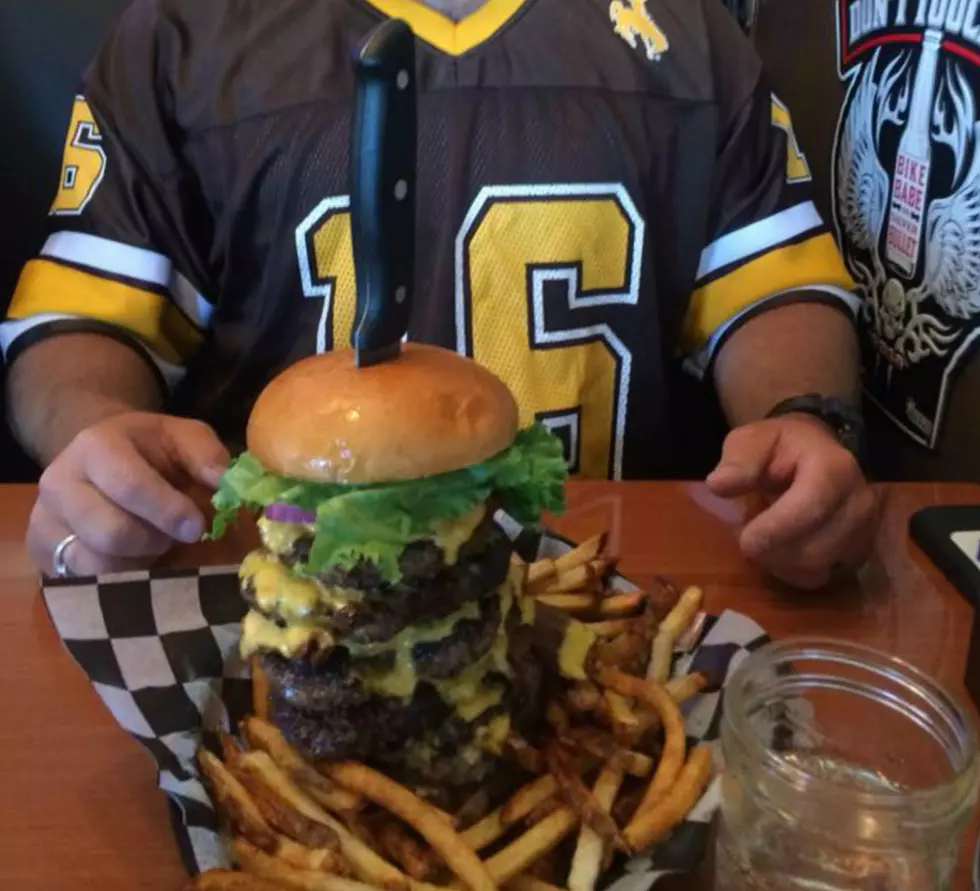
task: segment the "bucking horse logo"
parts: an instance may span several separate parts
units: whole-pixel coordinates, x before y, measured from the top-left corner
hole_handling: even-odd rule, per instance
[[[643,43],[648,59],[652,61],[658,60],[669,48],[669,42],[665,34],[657,25],[646,8],[646,0],[612,0],[609,7],[609,16],[615,27],[615,32],[634,49],[638,49],[638,38]]]

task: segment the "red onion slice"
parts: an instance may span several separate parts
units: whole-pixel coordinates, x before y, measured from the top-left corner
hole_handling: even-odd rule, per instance
[[[292,505],[281,503],[267,505],[264,511],[265,517],[274,522],[306,524],[316,523],[316,513]]]

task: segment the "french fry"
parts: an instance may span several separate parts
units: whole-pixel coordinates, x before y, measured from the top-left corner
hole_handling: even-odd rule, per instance
[[[276,836],[246,789],[218,758],[206,749],[201,749],[198,754],[198,763],[219,808],[226,813],[233,826],[257,846],[268,851],[274,850],[276,846]]]
[[[693,622],[701,608],[703,601],[703,592],[699,587],[691,586],[682,593],[679,600],[661,624],[660,631],[666,629],[675,639],[683,634]]]
[[[370,799],[398,816],[416,830],[432,847],[460,879],[474,891],[495,891],[493,881],[474,852],[463,843],[459,836],[440,814],[412,792],[384,775],[362,764],[347,761],[326,765],[324,769],[335,782]]]
[[[337,845],[337,838],[331,829],[301,812],[282,797],[274,787],[261,775],[241,769],[237,773],[265,820],[280,833],[311,849],[332,847]]]
[[[663,686],[679,706],[684,703],[702,691],[707,684],[707,678],[700,671],[691,674],[685,675],[670,680]],[[658,713],[650,711],[643,711],[638,714],[640,722],[640,737],[661,725]]]
[[[611,619],[586,623],[597,637],[605,639],[614,637],[630,630],[631,624],[630,619]]]
[[[556,577],[558,571],[554,561],[547,558],[543,558],[532,563],[528,564],[525,580],[525,586],[529,591],[533,591],[540,587],[544,586]]]
[[[702,672],[695,672],[690,674],[677,677],[666,682],[665,687],[675,701],[679,704],[686,702],[702,691],[707,684],[707,677]]]
[[[238,759],[243,753],[243,749],[237,740],[225,731],[219,731],[218,737],[223,761],[229,767],[234,768]]]
[[[703,599],[703,593],[699,588],[689,587],[683,593],[661,624],[653,641],[647,673],[648,679],[663,683],[669,678],[672,657],[676,639],[688,628],[700,609]]]
[[[557,796],[541,801],[527,816],[526,821],[527,825],[535,825],[543,820],[560,808],[564,806],[564,802]]]
[[[585,613],[591,611],[595,603],[593,595],[586,593],[548,593],[536,596],[537,603],[568,613]]]
[[[264,720],[268,717],[268,710],[270,689],[268,677],[261,665],[258,656],[253,656],[250,660],[252,683],[252,707],[254,715]]]
[[[546,774],[518,790],[503,806],[500,811],[500,821],[505,827],[510,826],[526,818],[538,807],[558,793],[559,787],[557,779],[551,774]]]
[[[391,858],[412,878],[419,881],[426,881],[438,868],[438,864],[431,852],[423,847],[419,842],[402,829],[395,820],[387,820],[381,827],[377,834],[379,842]]]
[[[231,870],[215,869],[199,874],[187,887],[187,891],[282,891],[281,886],[245,873]]]
[[[336,835],[342,852],[351,865],[356,875],[365,882],[394,891],[407,891],[410,882],[404,874],[353,835],[340,821],[331,815],[304,793],[280,767],[264,752],[251,752],[241,758],[244,769],[254,777],[261,778],[266,786],[274,795],[304,816],[328,828]]]
[[[479,851],[493,843],[503,835],[511,825],[523,819],[544,801],[554,797],[558,791],[557,780],[549,774],[545,774],[520,789],[501,807],[487,815],[481,820],[461,833],[461,838],[473,851]]]
[[[644,753],[625,749],[612,738],[594,727],[574,727],[567,733],[569,743],[602,760],[612,767],[618,767],[634,777],[647,777],[653,769],[654,760]]]
[[[625,674],[613,668],[601,666],[597,669],[598,679],[604,686],[644,704],[658,713],[664,727],[664,742],[660,761],[648,786],[638,810],[638,815],[650,809],[671,787],[677,779],[684,763],[686,741],[683,718],[675,701],[661,685]]]
[[[617,692],[608,689],[603,692],[609,708],[609,715],[613,724],[613,732],[616,739],[622,742],[631,742],[640,729],[640,722],[626,698]]]
[[[329,848],[310,848],[284,835],[280,834],[275,851],[275,856],[287,864],[300,869],[326,872],[340,876],[350,876],[350,866],[337,850]]]
[[[599,557],[587,562],[590,568],[594,577],[600,580],[604,579],[610,570],[614,568],[616,561],[613,559],[605,557]]]
[[[566,807],[561,807],[546,818],[532,827],[485,862],[486,869],[493,880],[499,885],[505,884],[525,871],[540,858],[546,855],[568,835],[572,832],[580,819],[573,809]]]
[[[232,844],[232,848],[238,861],[246,872],[274,883],[278,886],[305,891],[372,891],[369,886],[351,879],[316,871],[299,869],[277,858],[263,852],[239,837]]]
[[[253,749],[264,751],[299,785],[317,802],[335,812],[359,810],[364,804],[363,799],[347,790],[339,789],[292,748],[279,729],[268,722],[256,717],[248,717],[242,723],[243,735]]]
[[[605,550],[608,537],[606,533],[601,533],[586,540],[570,551],[557,558],[554,562],[557,572],[564,573],[599,557]]]
[[[645,810],[642,804],[624,833],[628,844],[636,851],[643,851],[662,839],[688,815],[700,798],[712,775],[712,758],[710,749],[705,746],[698,746],[682,770],[676,782],[667,795],[651,808]]]
[[[602,805],[582,780],[573,759],[568,754],[557,740],[552,740],[544,751],[550,772],[557,778],[561,795],[580,815],[584,824],[589,826],[600,836],[603,841],[625,851],[626,843],[618,828],[608,812],[612,804]],[[620,782],[623,777],[620,771]]]
[[[554,594],[574,591],[588,586],[594,578],[592,570],[587,562],[567,569],[559,569],[557,576],[544,587],[542,593]]]
[[[618,594],[602,599],[599,603],[599,614],[604,618],[613,618],[633,616],[643,607],[646,595],[641,591],[631,591]]]
[[[591,825],[583,825],[580,830],[571,865],[568,882],[569,891],[593,891],[601,869],[604,850],[604,839]],[[619,767],[608,765],[600,773],[594,785],[593,793],[597,805],[604,809],[605,814],[612,820],[610,814],[624,777],[623,770]]]

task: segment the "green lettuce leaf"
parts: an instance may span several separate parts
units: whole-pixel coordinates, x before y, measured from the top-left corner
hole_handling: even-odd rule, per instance
[[[386,579],[396,581],[399,576],[398,559],[407,544],[431,536],[437,522],[456,519],[494,496],[509,514],[523,524],[536,522],[544,511],[559,513],[564,509],[565,466],[561,442],[540,423],[519,432],[512,445],[486,461],[441,475],[414,480],[374,485],[314,483],[266,473],[256,458],[247,452],[239,456],[225,473],[213,500],[215,515],[210,538],[219,538],[243,507],[255,510],[274,503],[287,503],[316,513],[316,534],[305,572],[318,573],[338,565],[348,569],[363,558],[375,564]]]

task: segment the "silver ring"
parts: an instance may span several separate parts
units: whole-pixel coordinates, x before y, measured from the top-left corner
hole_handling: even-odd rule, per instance
[[[70,576],[71,572],[65,561],[65,554],[70,545],[78,540],[78,536],[72,533],[59,542],[55,549],[52,560],[54,572],[57,578],[66,578]]]

